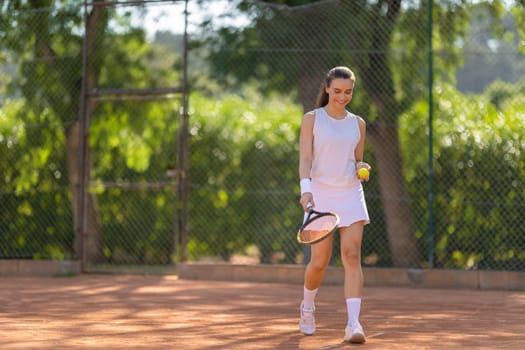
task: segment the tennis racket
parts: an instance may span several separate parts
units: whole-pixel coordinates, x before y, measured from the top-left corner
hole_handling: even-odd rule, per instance
[[[306,219],[301,226],[297,234],[297,241],[301,244],[315,244],[325,239],[337,231],[339,223],[339,217],[337,214],[329,212],[319,212],[313,209],[312,205],[310,203],[307,207],[308,210]]]

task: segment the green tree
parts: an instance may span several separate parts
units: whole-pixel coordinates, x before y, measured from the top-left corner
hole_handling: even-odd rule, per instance
[[[218,256],[227,261],[234,254],[243,254],[248,246],[256,246],[262,262],[272,262],[272,253],[283,252],[286,263],[295,263],[300,248],[293,241],[293,234],[297,229],[297,222],[300,222],[301,212],[296,209],[297,197],[288,189],[297,186],[295,168],[289,166],[291,162],[297,161],[298,119],[293,116],[301,111],[290,99],[277,95],[263,96],[253,89],[243,89],[243,96],[225,94],[211,98],[195,93],[191,95],[192,105],[199,106],[191,116],[191,155],[192,193],[190,202],[192,215],[190,220],[192,229],[188,250],[192,259],[207,256]]]
[[[436,266],[445,268],[522,269],[525,265],[525,236],[520,222],[525,214],[522,200],[525,187],[520,180],[525,175],[525,162],[522,155],[525,106],[523,102],[525,91],[495,81],[482,96],[464,95],[449,84],[438,84],[436,109],[440,116],[435,122],[435,190]],[[419,149],[412,147],[413,143],[424,143],[427,136],[425,118],[428,113],[428,104],[424,101],[419,101],[400,118],[402,153],[413,161],[404,165],[410,192],[414,198],[424,198],[420,188],[427,180],[424,174],[427,163],[427,155]],[[428,202],[414,202],[413,209],[423,217],[428,211]],[[486,95],[496,97],[492,105]]]
[[[1,38],[3,48],[12,52],[21,59],[17,62],[19,68],[17,74],[10,87],[12,93],[20,93],[26,100],[23,113],[18,113],[16,117],[25,119],[29,124],[32,120],[28,116],[35,115],[39,122],[48,122],[52,118],[66,128],[62,131],[66,137],[62,139],[67,155],[70,184],[71,186],[74,223],[78,225],[79,212],[77,206],[78,201],[79,175],[78,153],[79,141],[78,123],[81,79],[81,60],[80,49],[82,45],[81,37],[72,33],[71,28],[81,28],[81,20],[77,7],[69,6],[63,1],[61,9],[52,9],[53,1],[7,1],[2,5]],[[18,185],[28,188],[34,186],[42,176],[37,168],[33,168],[31,179],[17,176]],[[31,167],[20,162],[15,162],[15,167],[21,175]],[[80,236],[76,235],[75,252],[80,257]],[[91,201],[90,208],[88,212],[93,213],[93,202]],[[34,140],[39,135],[32,135],[29,139]],[[27,145],[30,153],[32,145]],[[49,160],[43,159],[43,164]],[[41,135],[48,131],[44,130]]]
[[[83,143],[80,131],[83,109],[88,117],[87,125],[88,145],[85,156],[87,170],[85,182],[104,173],[104,166],[115,167],[111,155],[104,154],[104,147],[110,150],[119,147],[126,162],[121,166],[139,173],[144,172],[159,146],[166,138],[159,138],[158,130],[174,134],[173,105],[160,107],[150,104],[134,107],[146,119],[130,118],[128,105],[123,104],[110,106],[100,103],[94,98],[88,99],[85,105],[81,103],[82,82],[85,82],[86,91],[92,93],[95,88],[144,88],[169,86],[177,78],[174,59],[155,48],[149,51],[144,30],[131,24],[131,11],[117,11],[114,7],[90,6],[84,19],[82,3],[67,0],[55,1],[51,0],[27,1],[10,0],[1,4],[0,39],[2,50],[17,58],[18,71],[6,90],[9,95],[19,97],[20,107],[9,112],[9,117],[19,121],[22,126],[37,123],[50,128],[27,128],[18,136],[11,133],[10,137],[22,147],[24,156],[13,161],[7,183],[17,190],[31,189],[49,177],[57,176],[55,172],[46,171],[48,167],[58,167],[69,183],[71,212],[76,234],[71,255],[80,258],[82,237],[79,227],[81,216],[79,201],[81,177],[80,148]],[[92,255],[88,259],[92,261],[100,259],[101,241],[101,218],[97,210],[96,193],[90,191],[87,200],[86,232],[88,239],[85,251]],[[85,52],[87,63],[86,76],[82,76],[83,41],[86,33]],[[101,156],[93,159],[91,149],[99,150]],[[119,120],[121,124],[111,124],[111,118]],[[157,60],[162,54],[165,60]]]
[[[64,153],[51,151],[56,147],[63,150],[65,141],[64,136],[60,131],[60,121],[55,118],[49,109],[42,109],[39,114],[28,108],[22,98],[7,99],[0,108],[0,173],[2,174],[0,223],[0,257],[65,259],[73,257],[71,229],[71,213],[68,181],[65,172]],[[47,125],[46,130],[38,131],[39,125]]]
[[[520,36],[517,30],[518,19],[510,11],[500,18],[490,13],[486,7],[477,7],[472,9],[468,34],[462,42],[465,58],[463,66],[457,72],[458,90],[465,92],[482,92],[488,84],[497,79],[509,82],[518,82],[525,74],[525,62],[519,53],[520,43]]]
[[[238,1],[238,8],[253,20],[247,27],[221,27],[215,31],[219,34],[209,38],[213,49],[209,57],[218,76],[222,76],[225,82],[248,81],[255,79],[266,82],[266,88],[282,91],[296,90],[304,111],[311,109],[324,73],[331,66],[344,64],[356,69],[358,78],[352,110],[368,119],[369,141],[371,145],[381,193],[392,259],[396,266],[411,266],[419,264],[420,257],[416,244],[415,228],[409,205],[399,205],[399,199],[409,198],[403,171],[399,140],[398,118],[415,101],[427,95],[427,80],[420,78],[428,75],[428,37],[426,27],[428,15],[428,2],[376,1],[350,1],[332,2],[299,0],[269,0],[257,4],[247,1]],[[460,50],[455,40],[464,36],[468,26],[469,2],[441,1],[433,5],[433,50],[447,52],[446,57],[436,57],[435,78],[454,81],[453,67],[461,60]],[[493,1],[487,5],[499,16],[501,1]],[[361,86],[366,95],[359,95]]]

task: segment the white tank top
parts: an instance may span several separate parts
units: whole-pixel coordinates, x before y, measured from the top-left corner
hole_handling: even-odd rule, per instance
[[[344,188],[351,188],[360,184],[356,174],[356,170],[355,149],[360,139],[360,130],[357,116],[349,112],[346,115],[343,119],[335,119],[329,116],[323,107],[315,110],[315,121],[313,131],[313,157],[311,173],[312,182],[326,186]]]

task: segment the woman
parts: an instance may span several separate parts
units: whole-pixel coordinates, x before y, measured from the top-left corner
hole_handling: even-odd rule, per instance
[[[359,320],[363,282],[361,263],[361,244],[364,225],[370,222],[361,181],[368,181],[368,178],[359,180],[357,173],[360,168],[372,169],[363,159],[366,128],[365,121],[360,117],[347,111],[346,107],[351,101],[355,83],[355,74],[348,67],[335,67],[328,72],[319,94],[315,109],[305,114],[302,121],[300,135],[300,157],[299,170],[301,189],[300,202],[306,212],[309,202],[319,211],[336,212],[340,218],[340,231],[341,254],[344,270],[344,294],[347,306],[348,321],[345,330],[344,340],[354,343],[365,343],[365,335]],[[332,254],[333,236],[311,246],[311,259],[306,267],[304,281],[304,296],[300,311],[300,331],[308,336],[315,333],[315,298]]]

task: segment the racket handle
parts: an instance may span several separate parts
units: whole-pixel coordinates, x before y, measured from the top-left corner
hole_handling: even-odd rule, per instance
[[[308,215],[309,213],[310,215],[313,210],[313,205],[310,201],[309,203],[307,203],[306,207]]]

